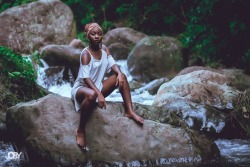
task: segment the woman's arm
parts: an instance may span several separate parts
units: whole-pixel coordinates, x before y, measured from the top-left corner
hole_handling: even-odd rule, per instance
[[[125,74],[122,73],[119,68],[115,63],[111,68],[117,75],[117,77],[116,86],[120,86],[118,87],[121,88],[123,86],[126,79],[126,78]],[[107,55],[110,56],[110,52],[108,48],[104,45],[102,45],[102,49],[106,51]]]
[[[121,72],[119,68],[115,63],[111,68],[118,76]],[[111,56],[109,49],[104,45],[102,45],[102,49],[105,50],[108,56]]]
[[[88,77],[83,79],[87,86],[96,92],[96,93],[98,97],[98,105],[101,109],[102,108],[106,109],[106,102],[104,97],[101,92],[95,85],[93,81]],[[89,54],[86,50],[81,56],[81,61],[82,65],[88,65],[90,63],[90,59],[91,59]]]

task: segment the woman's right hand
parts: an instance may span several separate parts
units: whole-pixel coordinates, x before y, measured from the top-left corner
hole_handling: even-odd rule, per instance
[[[99,93],[98,96],[98,107],[102,109],[106,109],[106,102],[104,97],[102,93]]]

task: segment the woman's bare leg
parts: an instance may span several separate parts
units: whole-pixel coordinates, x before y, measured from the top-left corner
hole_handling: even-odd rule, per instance
[[[136,121],[138,124],[143,125],[144,121],[143,118],[142,118],[136,114],[133,110],[131,97],[129,85],[127,79],[125,75],[124,76],[124,82],[125,80],[123,87],[119,89],[120,92],[122,96],[124,102],[126,114],[128,117]],[[103,87],[102,92],[104,96],[105,97],[112,93],[117,87],[116,85],[115,87],[117,77],[116,75],[112,75],[112,76],[108,78],[108,79],[103,82]]]
[[[89,115],[95,106],[95,101],[97,97],[96,93],[91,89],[84,87],[83,88],[79,88],[76,94],[76,98],[79,102],[81,101],[80,116],[80,122],[77,130],[76,131],[76,140],[77,144],[80,148],[85,150],[87,149],[86,145],[85,130],[85,126]]]

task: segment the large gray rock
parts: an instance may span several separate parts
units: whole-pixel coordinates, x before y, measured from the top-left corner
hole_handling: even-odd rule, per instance
[[[104,164],[131,164],[152,163],[165,164],[170,162],[191,163],[191,167],[195,161],[198,165],[202,161],[208,161],[220,157],[218,149],[214,142],[209,140],[195,132],[172,126],[169,124],[164,124],[146,120],[143,127],[138,125],[132,120],[124,116],[123,103],[114,103],[108,102],[106,110],[95,108],[90,117],[86,127],[87,144],[90,149],[89,153],[84,153],[77,147],[75,139],[75,131],[79,122],[79,114],[75,113],[72,101],[68,98],[62,97],[55,95],[49,95],[45,97],[26,103],[21,103],[8,109],[7,114],[7,124],[8,132],[12,135],[16,142],[20,142],[26,146],[31,160],[36,158],[36,162],[45,165],[78,165],[87,161],[94,163],[98,162]],[[157,108],[136,105],[136,112],[141,115],[147,115],[151,112],[157,113]]]
[[[134,30],[130,28],[124,27],[122,28],[117,28],[109,31],[104,35],[103,39],[103,43],[109,48],[110,52],[114,58],[114,59],[118,60],[123,59],[127,59],[128,56],[131,50],[136,44],[139,41],[144,37],[146,36],[145,34]]]
[[[250,88],[250,76],[248,75],[241,69],[232,68],[228,69],[213,69],[208,67],[200,66],[191,66],[181,70],[178,74],[178,75],[182,75],[195,71],[202,70],[206,70],[218,73],[226,76],[227,80],[227,84],[230,86],[242,91],[246,90],[246,89]]]
[[[78,73],[80,62],[80,54],[82,50],[83,49],[78,49],[73,47],[69,45],[48,45],[44,47],[43,47],[40,52],[41,56],[44,60],[49,66],[62,66],[67,67],[70,69],[71,69],[74,79],[76,79]]]
[[[0,45],[6,46],[13,50],[17,52],[30,54],[33,50],[38,50],[42,47],[51,44],[69,44],[76,36],[76,28],[73,15],[71,9],[66,5],[62,2],[58,0],[50,0],[46,1],[39,1],[11,8],[4,11],[0,14],[0,23],[1,27],[0,38]]]
[[[127,60],[128,68],[130,73],[134,79],[139,81],[148,82],[162,77],[171,78],[175,76],[182,68],[183,63],[182,54],[182,48],[181,43],[177,39],[169,37],[160,37],[148,36],[139,41],[134,48],[130,53]]]
[[[229,86],[228,87],[229,81],[225,75],[207,70],[199,70],[177,76],[168,82],[162,84],[158,91],[153,103],[154,106],[164,107],[176,112],[181,118],[185,120],[189,127],[199,130],[204,130],[210,132],[220,133],[225,127],[227,123],[230,124],[229,113],[224,112],[233,110],[233,101],[235,97],[239,94],[239,91]]]

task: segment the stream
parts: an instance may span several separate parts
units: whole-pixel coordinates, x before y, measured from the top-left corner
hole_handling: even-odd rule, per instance
[[[222,158],[232,167],[240,166],[243,167],[250,167],[250,140],[232,139],[233,140],[221,139],[217,139],[215,142],[219,148]],[[58,68],[53,71],[56,71],[55,75],[50,76],[48,81],[46,74],[46,69],[51,68],[45,62],[41,60],[43,65],[38,68],[38,76],[37,83],[41,86],[45,88],[49,91],[62,96],[70,97],[71,83],[68,81],[63,81],[63,76],[64,68]],[[0,167],[9,167],[7,166],[19,167],[23,166],[21,161],[19,160],[8,159],[9,153],[14,153],[15,149],[11,143],[0,141]],[[132,101],[138,103],[146,105],[152,105],[155,95],[151,95],[146,91],[140,91],[139,94],[136,90],[131,92]],[[127,68],[127,64],[126,60],[118,60],[117,63],[121,70],[121,71],[125,73],[128,79],[128,81],[132,81],[133,78],[130,75]],[[113,93],[106,98],[107,101],[117,101],[121,102],[122,100],[119,92],[116,89]]]

